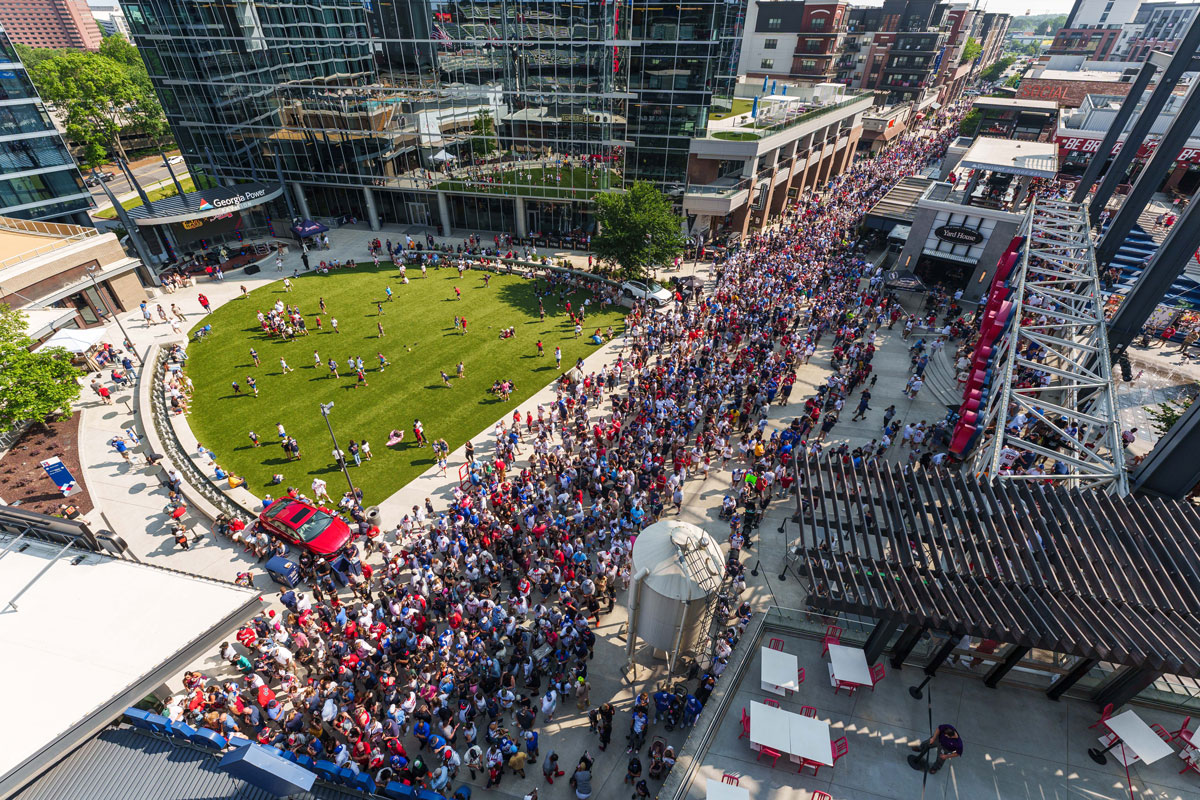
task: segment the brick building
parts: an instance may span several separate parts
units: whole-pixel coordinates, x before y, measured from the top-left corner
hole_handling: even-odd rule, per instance
[[[0,24],[14,42],[34,47],[97,50],[101,44],[102,33],[85,0],[0,0]]]

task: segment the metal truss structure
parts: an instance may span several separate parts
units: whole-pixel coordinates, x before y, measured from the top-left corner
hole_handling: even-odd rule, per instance
[[[1021,232],[1026,238],[1019,264],[1010,277],[1012,312],[1010,328],[997,343],[996,363],[997,375],[981,422],[985,435],[976,450],[975,471],[1000,480],[1016,481],[1053,479],[1067,487],[1098,488],[1124,497],[1128,488],[1106,332],[1103,298],[1084,204],[1061,201],[1037,200],[1031,206]],[[1015,452],[1029,451],[1045,458],[1045,475],[1014,474],[1006,468]],[[1010,423],[1022,413],[1028,422],[1023,429],[1010,428]],[[1052,469],[1056,461],[1061,464],[1058,474]]]

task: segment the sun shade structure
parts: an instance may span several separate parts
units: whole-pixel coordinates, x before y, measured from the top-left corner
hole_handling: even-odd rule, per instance
[[[1200,575],[1200,515],[1190,504],[1153,498],[1120,497],[1095,489],[1072,489],[1032,482],[1005,482],[945,471],[873,464],[857,467],[827,455],[807,458],[798,465],[801,541],[793,551],[796,569],[809,580],[811,606],[827,612],[867,615],[892,626],[899,624],[982,638],[1116,664],[1146,672],[1200,677],[1200,624],[1196,616]]]

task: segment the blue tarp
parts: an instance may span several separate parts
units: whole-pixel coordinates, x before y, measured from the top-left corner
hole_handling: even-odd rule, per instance
[[[309,220],[304,220],[291,228],[292,232],[299,238],[307,238],[322,233],[326,232],[330,229],[322,224]]]

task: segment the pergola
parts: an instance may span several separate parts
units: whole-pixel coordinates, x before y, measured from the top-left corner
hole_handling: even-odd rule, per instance
[[[807,458],[797,464],[801,542],[792,550],[796,569],[808,578],[811,606],[830,613],[852,613],[878,620],[866,646],[869,662],[877,661],[900,626],[905,628],[892,647],[892,664],[899,667],[925,632],[935,630],[952,635],[924,668],[932,676],[963,634],[1013,645],[984,679],[992,687],[1033,648],[1077,656],[1073,670],[1058,677],[1047,693],[1055,699],[1102,661],[1121,667],[1092,699],[1121,705],[1165,673],[1200,678],[1200,621],[1196,616],[1200,573],[1200,515],[1191,504],[1154,498],[1113,496],[1100,490],[977,478],[968,473],[873,463],[857,467],[827,455]]]

